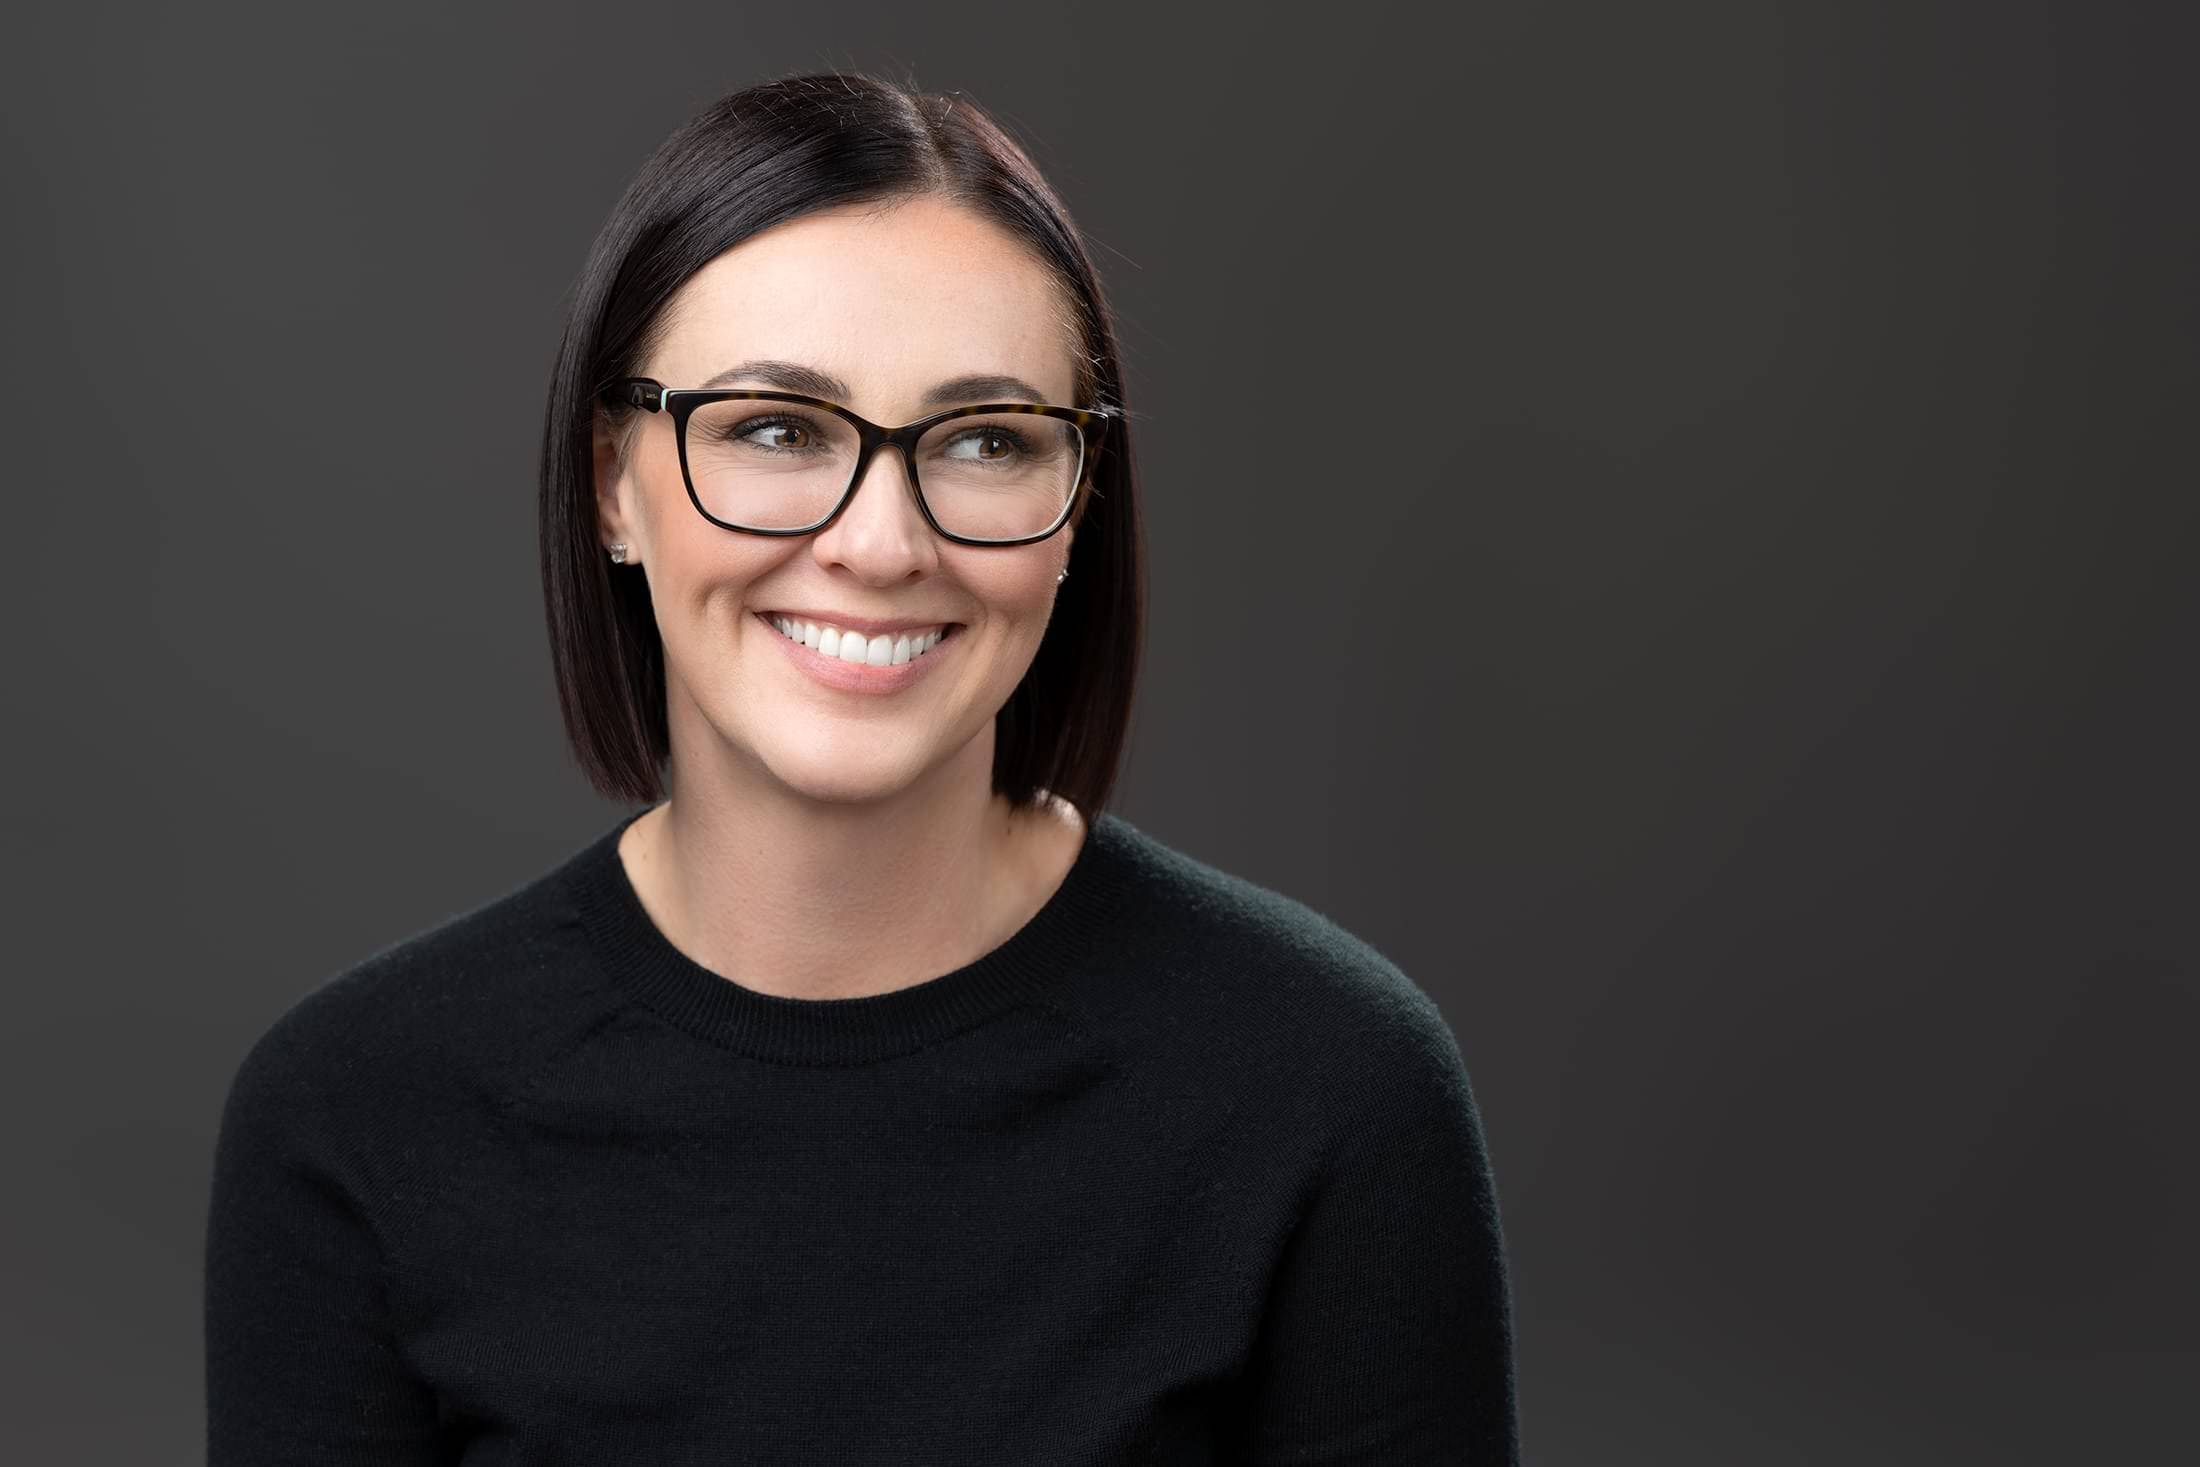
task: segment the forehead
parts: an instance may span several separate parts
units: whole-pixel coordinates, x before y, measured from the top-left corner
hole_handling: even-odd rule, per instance
[[[705,265],[675,294],[653,375],[671,385],[695,385],[739,361],[766,357],[817,366],[847,380],[856,399],[847,405],[889,417],[934,382],[978,371],[1020,376],[1048,393],[1050,401],[1070,403],[1075,381],[1072,330],[1058,281],[1027,247],[994,223],[962,207],[927,197],[882,209],[875,205],[843,206],[802,216],[755,235]]]

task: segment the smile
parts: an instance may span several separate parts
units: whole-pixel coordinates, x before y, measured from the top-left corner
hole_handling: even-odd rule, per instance
[[[874,667],[904,664],[930,651],[948,631],[944,624],[870,636],[810,621],[770,615],[766,619],[783,636],[818,652],[823,657]]]
[[[874,695],[898,693],[924,678],[944,661],[954,659],[963,628],[959,622],[904,629],[872,637],[808,620],[758,613],[753,618],[769,629],[794,666],[811,681],[841,692]]]

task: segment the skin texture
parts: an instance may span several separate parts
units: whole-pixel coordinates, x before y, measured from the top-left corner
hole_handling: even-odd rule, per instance
[[[923,521],[898,454],[878,453],[841,517],[811,537],[745,536],[708,523],[686,498],[670,419],[643,413],[625,443],[599,421],[595,473],[601,543],[623,542],[648,581],[666,657],[671,795],[627,830],[619,854],[650,916],[678,948],[703,966],[759,992],[807,999],[850,998],[908,987],[976,960],[1027,922],[1060,885],[1086,834],[1076,811],[1059,800],[1017,815],[990,788],[995,716],[1033,660],[1049,620],[1074,529],[1027,546],[978,548],[945,542]],[[750,238],[701,269],[670,302],[662,345],[639,372],[672,387],[696,387],[735,363],[764,358],[801,362],[846,380],[852,410],[888,426],[926,415],[919,398],[934,382],[980,370],[1020,376],[1058,404],[1075,405],[1072,342],[1053,275],[1014,238],[977,214],[928,195],[891,206],[851,206],[805,215]],[[907,690],[881,698],[828,689],[799,670],[755,612],[780,606],[965,625],[930,655],[948,658]]]

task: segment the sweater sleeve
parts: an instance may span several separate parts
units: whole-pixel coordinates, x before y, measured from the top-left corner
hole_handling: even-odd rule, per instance
[[[1518,1458],[1510,1294],[1494,1184],[1465,1065],[1455,1039],[1429,1004],[1426,1021],[1393,1031],[1322,1104],[1336,1113],[1324,1171],[1283,1251],[1270,1285],[1248,1380],[1252,1406],[1243,1459],[1256,1467],[1308,1464],[1398,1467],[1514,1467]]]
[[[208,1467],[257,1467],[310,1462],[336,1467],[422,1467],[437,1460],[435,1395],[407,1371],[393,1344],[379,1244],[362,1209],[327,1106],[314,1090],[312,1063],[288,1043],[287,1025],[280,1023],[247,1054],[227,1092],[215,1149],[204,1263],[205,1393]]]

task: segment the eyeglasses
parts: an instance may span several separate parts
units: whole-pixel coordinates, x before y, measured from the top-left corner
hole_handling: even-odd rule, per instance
[[[951,542],[974,545],[1018,545],[1044,540],[1066,524],[1111,421],[1123,414],[1118,407],[1079,408],[1022,402],[978,404],[952,408],[895,429],[877,425],[828,400],[783,391],[754,389],[668,389],[652,379],[632,377],[604,389],[606,399],[671,415],[689,497],[703,517],[728,530],[760,535],[801,536],[821,530],[844,510],[875,451],[889,445],[902,454],[920,510],[935,531]]]

